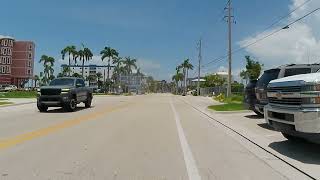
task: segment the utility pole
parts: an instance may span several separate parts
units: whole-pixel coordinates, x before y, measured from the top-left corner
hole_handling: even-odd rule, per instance
[[[227,7],[228,13],[227,17],[228,29],[228,80],[227,93],[227,97],[230,97],[231,95],[232,71],[232,39],[232,18],[231,11],[232,9],[231,4],[231,0],[229,0],[228,3]]]
[[[202,40],[200,37],[199,44],[199,48],[198,63],[198,75],[197,90],[197,95],[200,96],[200,73],[201,67],[202,53],[201,55],[202,51]]]

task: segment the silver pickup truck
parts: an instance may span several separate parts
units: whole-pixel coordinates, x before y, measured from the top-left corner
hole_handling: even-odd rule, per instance
[[[70,77],[66,77],[64,78],[59,78],[52,80],[48,86],[44,86],[39,89],[38,90],[37,106],[40,112],[46,112],[48,109],[48,107],[63,107],[67,111],[74,111],[79,103],[83,102],[86,108],[90,108],[93,96],[92,95],[92,89],[86,87],[83,79]]]
[[[264,109],[264,113],[266,122],[275,129],[281,132],[287,139],[291,140],[297,137],[303,138],[313,142],[320,143],[320,72],[315,73],[299,75],[274,80],[269,83],[267,95],[269,103]]]

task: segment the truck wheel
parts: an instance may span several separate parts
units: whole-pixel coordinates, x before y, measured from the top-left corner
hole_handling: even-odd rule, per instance
[[[282,135],[287,139],[290,141],[301,141],[302,139],[298,137],[293,136],[282,132]]]
[[[64,109],[69,112],[71,112],[75,111],[75,110],[77,107],[77,103],[75,99],[76,98],[72,98],[68,103],[64,105]]]
[[[84,103],[86,108],[90,108],[91,106],[92,100],[92,96],[90,95],[88,95],[88,97],[86,101]]]
[[[48,107],[44,105],[39,105],[38,103],[37,107],[40,112],[47,112],[48,108]]]

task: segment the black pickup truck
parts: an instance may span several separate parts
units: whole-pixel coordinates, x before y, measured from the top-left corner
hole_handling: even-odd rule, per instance
[[[73,112],[77,108],[77,104],[83,102],[86,108],[91,107],[92,97],[93,99],[92,93],[92,89],[86,87],[83,79],[79,78],[67,77],[62,78],[57,78],[51,81],[49,85],[41,87],[38,91],[37,106],[40,112],[46,112],[48,109],[48,107],[63,107],[65,111]]]

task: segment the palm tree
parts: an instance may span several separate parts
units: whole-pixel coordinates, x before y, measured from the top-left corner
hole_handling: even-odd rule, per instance
[[[90,75],[86,77],[86,79],[89,83],[89,87],[90,86],[92,81],[96,81],[97,79],[97,75]]]
[[[84,76],[84,65],[85,61],[90,61],[88,60],[92,59],[93,55],[90,49],[83,46],[84,48],[84,49],[79,51],[78,53],[79,53],[80,60],[82,60],[82,76]]]
[[[113,58],[118,57],[119,53],[114,49],[113,49],[110,47],[105,47],[100,53],[101,56],[102,54],[101,60],[102,58],[102,61],[106,58],[108,57],[108,65],[107,74],[107,78],[109,81],[110,73],[110,63],[111,59],[115,59]],[[104,80],[105,82],[105,77]]]
[[[133,68],[137,69],[137,65],[136,64],[137,60],[133,58],[129,57],[125,57],[123,64],[124,62],[124,66],[126,70],[127,75],[130,75],[132,72],[132,68]]]
[[[61,77],[68,76],[68,74],[72,73],[71,72],[71,68],[67,66],[65,68],[64,66],[61,73]]]
[[[45,83],[47,84],[49,80],[53,77],[54,70],[53,68],[55,60],[54,58],[46,55],[42,55],[39,61],[39,63],[43,63],[44,69],[44,73]]]
[[[113,79],[115,80],[116,84],[117,82],[120,78],[120,75],[125,72],[123,70],[125,69],[122,67],[123,61],[124,60],[120,57],[115,57],[112,62],[115,65],[113,73]]]
[[[73,60],[75,60],[76,48],[76,47],[72,45],[70,46],[66,46],[61,52],[62,57],[63,61],[65,59],[65,55],[68,54],[68,58],[69,62],[68,64],[70,68],[71,64],[71,56],[73,56]],[[69,75],[70,77],[70,73],[69,71]]]
[[[176,69],[176,73],[172,78],[173,82],[174,81],[176,85],[176,94],[178,94],[179,85],[179,81],[182,81],[183,80],[183,76],[185,76],[180,72],[180,68],[178,66]]]
[[[187,78],[188,74],[188,70],[191,69],[193,69],[193,65],[190,63],[189,62],[190,60],[189,59],[185,59],[182,64],[178,66],[178,69],[182,69],[183,70],[184,86],[183,93],[186,94],[186,83],[188,76]]]

